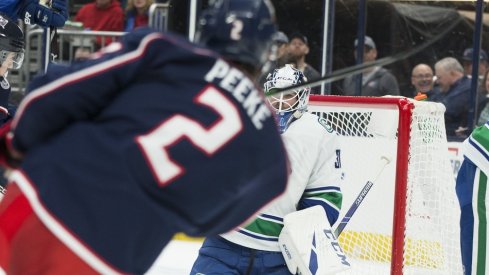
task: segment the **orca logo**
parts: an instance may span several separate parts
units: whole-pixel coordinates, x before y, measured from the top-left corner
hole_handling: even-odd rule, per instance
[[[323,118],[318,118],[318,122],[328,131],[326,132],[333,133],[333,129],[329,124],[327,120]]]

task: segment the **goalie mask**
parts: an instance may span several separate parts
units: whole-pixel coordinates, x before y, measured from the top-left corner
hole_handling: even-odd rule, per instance
[[[0,64],[3,64],[5,62],[13,62],[8,66],[18,70],[21,66],[24,58],[24,37],[23,32],[19,26],[13,21],[9,18],[3,14],[0,14]]]
[[[267,98],[270,104],[277,114],[279,121],[278,121],[280,130],[283,134],[286,130],[292,122],[301,117],[303,113],[307,111],[307,106],[310,92],[310,88],[308,87],[296,90],[286,93],[278,93],[272,94],[275,90],[307,82],[307,79],[301,71],[288,64],[284,67],[279,69],[275,69],[274,72],[268,75],[267,80],[264,85],[265,94],[271,94]]]

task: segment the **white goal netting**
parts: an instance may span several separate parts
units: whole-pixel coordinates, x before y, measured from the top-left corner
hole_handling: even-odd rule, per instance
[[[354,215],[339,238],[341,245],[352,264],[352,269],[341,274],[463,274],[461,264],[459,238],[459,218],[460,212],[455,192],[455,182],[450,164],[443,117],[444,109],[443,105],[436,103],[414,101],[403,98],[376,98],[320,96],[311,96],[309,111],[317,114],[334,128],[342,138],[342,165],[345,172],[342,189],[344,196],[343,205],[339,220],[343,217],[367,181],[373,179],[378,173],[382,155],[389,157],[391,162],[383,171]]]

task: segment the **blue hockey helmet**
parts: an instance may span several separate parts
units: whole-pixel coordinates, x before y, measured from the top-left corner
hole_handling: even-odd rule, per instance
[[[205,10],[200,18],[195,40],[196,42],[206,46],[222,55],[226,59],[251,66],[259,70],[265,63],[270,53],[272,42],[272,36],[276,32],[275,17],[275,12],[270,0],[215,0],[210,2],[209,8]]]
[[[7,60],[12,60],[12,67],[17,70],[22,64],[24,56],[24,47],[25,43],[24,36],[22,29],[12,20],[4,14],[0,13],[0,65]]]

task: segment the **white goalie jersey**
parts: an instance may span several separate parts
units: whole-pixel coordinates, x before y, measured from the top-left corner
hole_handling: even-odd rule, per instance
[[[342,199],[340,187],[343,176],[341,165],[341,150],[337,134],[324,120],[315,115],[306,112],[300,118],[293,122],[287,130],[282,135],[291,165],[291,174],[286,192],[257,215],[256,219],[246,226],[238,228],[220,236],[234,243],[254,249],[279,252],[278,238],[283,226],[283,216],[298,210],[316,205],[322,206],[327,214],[330,224],[334,223],[338,217]]]

